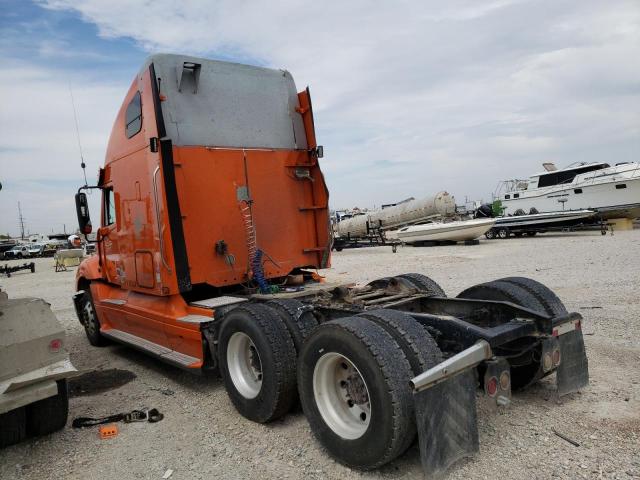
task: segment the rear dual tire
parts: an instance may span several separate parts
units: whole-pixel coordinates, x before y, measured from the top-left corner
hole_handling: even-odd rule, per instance
[[[554,317],[566,315],[567,311],[560,299],[547,287],[539,282],[525,277],[507,277],[498,280],[473,286],[460,293],[457,298],[485,300],[505,301]],[[537,347],[523,356],[510,359],[511,366],[512,388],[516,390],[522,389],[534,383],[544,376],[540,363],[541,347]]]
[[[412,376],[411,366],[403,350],[385,328],[363,317],[347,317],[321,324],[306,342],[299,357],[298,378],[299,394],[303,409],[314,435],[336,460],[348,466],[365,470],[373,469],[385,464],[402,454],[414,440],[416,432],[413,400],[408,381]]]
[[[294,404],[296,397],[296,352],[294,342],[285,323],[276,311],[263,304],[251,304],[235,308],[224,316],[218,341],[219,346],[218,355],[221,375],[230,399],[240,414],[249,419],[261,423],[270,422],[286,414]]]

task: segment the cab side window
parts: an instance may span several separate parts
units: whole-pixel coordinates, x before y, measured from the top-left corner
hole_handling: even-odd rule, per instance
[[[112,188],[103,190],[104,212],[104,221],[103,226],[108,226],[114,224],[116,220],[115,202],[114,193]]]
[[[138,90],[127,107],[125,117],[125,131],[127,138],[131,138],[139,132],[140,132],[142,124],[142,119],[141,96],[140,92]]]

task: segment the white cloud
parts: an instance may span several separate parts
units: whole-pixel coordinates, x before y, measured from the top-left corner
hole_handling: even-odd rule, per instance
[[[17,202],[20,200],[29,230],[49,232],[51,228],[61,229],[65,223],[69,229],[74,220],[73,193],[83,182],[69,87],[72,87],[79,120],[81,142],[90,182],[95,180],[97,171],[104,161],[104,154],[112,124],[124,94],[123,86],[89,80],[83,73],[79,78],[76,71],[65,73],[28,63],[7,62],[0,58],[0,62],[5,65],[0,76],[0,179],[4,187],[0,195],[0,233],[17,232]]]
[[[95,24],[103,38],[131,37],[148,51],[180,52],[217,58],[238,58],[291,70],[300,88],[311,85],[319,139],[325,146],[324,166],[334,206],[372,205],[447,189],[461,200],[466,196],[488,199],[499,178],[532,174],[543,160],[566,164],[579,160],[636,161],[640,144],[640,51],[640,5],[635,1],[558,1],[542,3],[529,1],[377,2],[311,2],[287,1],[262,3],[239,0],[136,1],[126,0],[39,0],[40,4],[50,9],[78,11],[84,20]],[[98,120],[82,118],[83,135],[89,154],[97,156],[109,134],[111,120],[125,89],[118,92],[96,83],[93,87],[107,90],[97,106],[79,105],[79,111],[100,111]],[[40,98],[38,104],[55,106],[49,120],[66,123],[67,95],[58,87],[63,100]],[[75,158],[68,128],[65,141],[53,133],[46,138],[66,157]],[[98,94],[88,86],[76,96],[87,103]],[[32,132],[12,131],[11,136],[26,142]],[[30,153],[20,158],[41,162]]]

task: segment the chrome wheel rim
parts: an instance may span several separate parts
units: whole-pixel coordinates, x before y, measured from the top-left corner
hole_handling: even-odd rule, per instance
[[[237,391],[245,398],[250,399],[257,397],[261,389],[262,383],[262,367],[259,354],[253,342],[249,336],[242,332],[235,332],[230,338],[227,347],[227,364],[229,373],[232,381]]]
[[[371,407],[369,391],[365,381],[357,367],[346,357],[338,353],[333,352],[322,355],[316,364],[313,376],[313,391],[316,405],[323,419],[332,431],[344,439],[353,440],[361,437],[368,429],[371,417]]]

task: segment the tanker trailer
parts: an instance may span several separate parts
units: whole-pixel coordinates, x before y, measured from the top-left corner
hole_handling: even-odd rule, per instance
[[[437,216],[444,217],[455,214],[455,198],[445,191],[441,191],[434,195],[419,199],[410,200],[378,211],[370,215],[369,224],[381,230],[388,230],[403,226],[410,224],[414,224]]]
[[[336,223],[335,229],[337,234],[342,237],[365,237],[369,232],[368,224],[370,217],[370,212],[366,212],[341,220]]]

